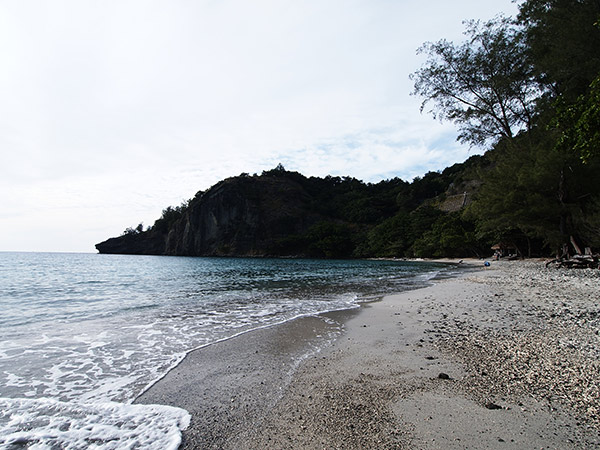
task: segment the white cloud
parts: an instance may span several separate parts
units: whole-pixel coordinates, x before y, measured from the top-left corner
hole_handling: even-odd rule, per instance
[[[461,39],[462,19],[492,17],[501,9],[512,14],[517,7],[509,1],[409,2],[398,0],[276,0],[123,1],[57,0],[52,2],[8,0],[0,3],[0,52],[3,56],[3,69],[0,73],[0,198],[0,250],[93,250],[93,244],[142,221],[150,225],[165,206],[176,204],[228,176],[268,169],[281,162],[289,169],[312,175],[347,175],[370,181],[397,176],[408,179],[468,158],[468,149],[454,142],[455,130],[418,113],[419,100],[408,95],[412,88],[407,76],[423,62],[414,52],[424,40]]]

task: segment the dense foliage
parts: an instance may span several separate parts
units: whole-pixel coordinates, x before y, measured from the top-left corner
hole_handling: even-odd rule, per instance
[[[207,191],[208,197],[214,198],[213,193],[225,187],[230,192],[237,192],[245,198],[261,199],[252,204],[263,214],[273,214],[274,209],[296,211],[268,223],[270,228],[262,230],[259,234],[267,234],[266,244],[252,250],[254,255],[299,256],[326,258],[374,257],[403,257],[482,256],[489,253],[489,242],[476,237],[473,223],[461,217],[460,209],[466,196],[466,190],[472,191],[477,184],[478,173],[488,165],[487,159],[480,156],[473,156],[464,163],[454,165],[441,172],[430,172],[409,182],[396,178],[375,183],[365,183],[352,177],[306,177],[298,172],[288,171],[281,166],[258,175],[244,174],[224,181]],[[190,220],[191,209],[197,211],[206,205],[201,191],[195,198],[177,207],[168,207],[150,228],[144,231],[142,225],[126,231],[120,251],[163,254],[165,237],[187,227],[182,223]],[[272,183],[268,180],[280,180],[279,187],[294,186],[301,197],[287,198],[282,194],[267,194],[263,189]],[[238,238],[253,239],[245,225],[241,223],[233,233]],[[237,253],[231,248],[232,242],[222,241],[217,254],[229,255]],[[445,199],[457,197],[460,205],[443,212]],[[308,221],[306,226],[298,226],[304,220]]]
[[[519,6],[520,12],[516,19],[499,18],[484,24],[470,22],[467,26],[467,41],[459,46],[443,41],[422,47],[429,57],[424,67],[413,74],[415,92],[434,105],[432,112],[442,118],[455,122],[460,130],[459,139],[473,144],[490,146],[487,156],[493,167],[481,173],[482,184],[474,201],[461,216],[474,225],[477,239],[509,242],[523,254],[540,253],[562,253],[570,250],[567,244],[575,242],[580,248],[599,246],[600,187],[598,183],[600,134],[600,2],[591,0],[526,0]]]

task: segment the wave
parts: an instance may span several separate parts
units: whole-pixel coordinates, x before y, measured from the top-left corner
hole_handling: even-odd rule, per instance
[[[0,446],[14,446],[50,448],[59,448],[69,450],[87,449],[92,447],[107,450],[127,448],[142,448],[150,450],[176,450],[181,442],[181,431],[189,427],[190,417],[188,412],[182,409],[161,405],[136,405],[108,402],[86,404],[71,402],[61,402],[50,398],[27,399],[0,398],[0,405],[3,412],[0,416]]]
[[[105,449],[139,446],[152,449],[178,447],[181,430],[190,418],[186,411],[163,407],[131,404],[135,398],[151,387],[192,351],[259,329],[273,326],[302,317],[356,308],[362,303],[376,300],[385,294],[423,286],[445,271],[444,266],[355,261],[216,260],[207,265],[205,259],[159,259],[146,261],[141,270],[136,258],[111,258],[110,265],[103,259],[88,258],[94,269],[80,274],[80,265],[68,255],[61,255],[65,270],[45,281],[51,288],[42,292],[23,287],[21,294],[8,297],[4,320],[14,326],[3,328],[8,339],[0,340],[0,446],[16,445],[74,449],[94,447]],[[28,279],[37,280],[36,259],[29,255],[32,273]],[[69,283],[85,287],[66,291]],[[19,285],[14,279],[5,283]]]

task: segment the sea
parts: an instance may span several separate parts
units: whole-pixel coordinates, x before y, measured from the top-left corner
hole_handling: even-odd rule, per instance
[[[406,261],[216,258],[57,253],[22,253],[0,252],[0,449],[177,449],[191,418],[186,410],[167,406],[133,404],[134,400],[182,360],[190,351],[261,328],[283,323],[299,317],[356,308],[385,294],[418,288],[430,284],[435,278],[455,276],[461,269],[453,265]]]

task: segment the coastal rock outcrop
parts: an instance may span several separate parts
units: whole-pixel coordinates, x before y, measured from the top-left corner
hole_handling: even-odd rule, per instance
[[[196,201],[192,203],[182,217],[169,232],[165,244],[165,255],[237,255],[260,256],[274,252],[279,241],[291,234],[300,234],[321,218],[311,212],[309,207],[310,197],[302,186],[285,177],[240,177],[223,181],[205,193]]]
[[[281,254],[283,240],[289,248],[291,236],[301,236],[313,225],[328,218],[314,211],[314,199],[301,184],[289,177],[279,176],[240,176],[222,181],[207,191],[196,195],[182,212],[179,218],[167,226],[155,227],[141,233],[127,233],[122,236],[109,239],[96,245],[99,253],[143,254],[193,256],[264,256]]]

